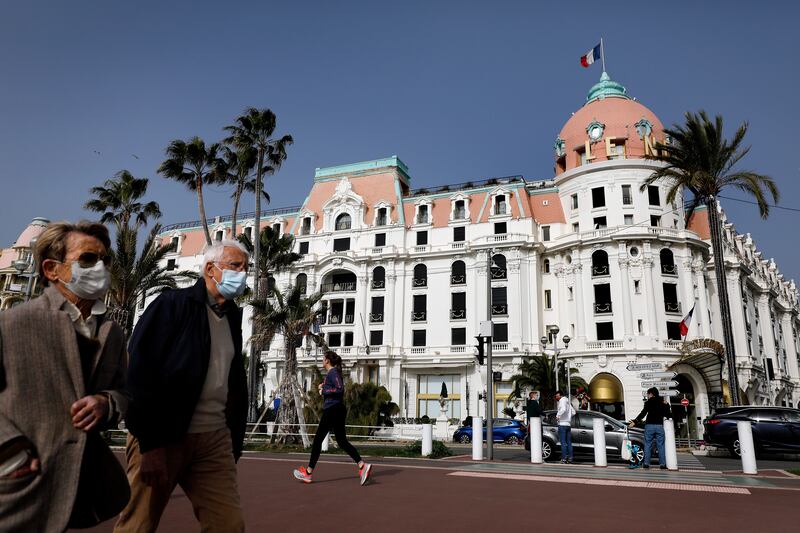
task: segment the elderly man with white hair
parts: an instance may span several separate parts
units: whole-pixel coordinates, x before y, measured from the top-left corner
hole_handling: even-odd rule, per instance
[[[133,332],[129,347],[128,387],[130,398],[126,421],[130,433],[127,444],[127,474],[131,487],[131,498],[115,528],[115,532],[156,531],[163,511],[176,485],[180,485],[189,499],[203,531],[244,531],[244,526],[237,484],[236,462],[241,454],[245,432],[247,408],[247,387],[242,351],[241,310],[233,300],[245,290],[249,256],[239,242],[224,240],[210,245],[204,253],[201,279],[193,287],[164,292],[148,306]]]

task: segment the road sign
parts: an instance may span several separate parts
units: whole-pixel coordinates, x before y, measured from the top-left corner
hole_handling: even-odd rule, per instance
[[[677,396],[682,393],[677,390],[671,389],[667,389],[663,390],[659,389],[659,392],[660,396],[665,397],[672,397]],[[643,396],[646,396],[646,391],[643,390]]]
[[[678,382],[673,380],[671,381],[642,381],[642,388],[645,389],[649,388],[654,387],[661,389],[667,389],[671,387],[675,387],[678,386]]]
[[[639,374],[640,379],[646,380],[657,379],[671,379],[676,377],[679,373],[672,371],[667,372],[645,372]]]
[[[690,403],[688,399],[687,398],[683,398],[681,401],[681,405],[685,407],[687,407],[689,404]]]
[[[662,370],[664,365],[661,363],[631,363],[626,366],[627,370],[631,371],[654,370]]]

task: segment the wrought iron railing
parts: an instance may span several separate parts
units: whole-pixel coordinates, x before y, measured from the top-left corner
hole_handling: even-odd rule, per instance
[[[385,280],[372,280],[371,283],[371,288],[376,290],[385,288]]]
[[[662,274],[671,275],[677,275],[677,272],[676,265],[672,264],[662,264],[661,266],[661,270]]]
[[[425,278],[413,278],[412,281],[412,286],[415,287],[427,287],[427,277]]]
[[[594,305],[594,310],[595,314],[607,314],[612,313],[612,302],[599,303],[595,302]]]
[[[450,312],[450,319],[454,320],[465,319],[466,319],[466,310],[464,309],[451,309]]]
[[[681,306],[680,302],[670,302],[666,301],[664,302],[665,306],[665,311],[668,313],[681,313]]]
[[[493,267],[491,269],[491,276],[493,280],[507,279],[507,271],[505,268]]]
[[[593,264],[592,269],[592,276],[604,276],[609,274],[609,266],[607,265],[598,265],[594,266]]]
[[[351,292],[356,290],[356,282],[331,282],[329,283],[325,283],[321,285],[320,290],[322,293],[335,292]]]
[[[427,315],[426,311],[422,311],[420,312],[412,312],[411,315],[411,320],[414,321],[425,321],[427,316]]]
[[[508,306],[505,304],[499,304],[497,305],[492,305],[492,315],[495,316],[500,316],[507,315],[508,313]]]
[[[383,313],[370,313],[369,318],[371,323],[378,323],[383,322]]]
[[[462,285],[466,283],[466,276],[464,275],[451,275],[451,285]]]

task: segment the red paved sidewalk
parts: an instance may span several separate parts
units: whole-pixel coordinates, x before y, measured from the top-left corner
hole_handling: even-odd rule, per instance
[[[793,530],[800,520],[797,490],[748,489],[749,494],[735,494],[593,485],[574,481],[557,481],[515,474],[516,479],[452,475],[452,462],[377,460],[373,482],[365,487],[359,486],[355,466],[338,458],[325,457],[316,470],[314,484],[304,485],[291,477],[291,469],[303,463],[305,456],[276,455],[246,456],[239,464],[240,488],[248,531],[314,531],[354,531],[420,533],[430,531],[498,531],[523,528],[564,530],[589,529],[593,532],[658,531],[683,532]],[[167,508],[159,531],[198,531],[190,503],[178,489]],[[114,524],[109,522],[89,531],[110,532]]]

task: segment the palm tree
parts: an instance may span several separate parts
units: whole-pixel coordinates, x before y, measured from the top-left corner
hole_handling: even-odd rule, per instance
[[[113,179],[109,179],[104,182],[104,186],[97,186],[90,189],[90,193],[96,196],[85,203],[84,209],[96,212],[102,213],[101,222],[106,223],[113,222],[122,227],[129,227],[131,220],[134,219],[136,227],[146,225],[150,218],[159,219],[161,215],[159,205],[154,201],[143,203],[139,200],[146,194],[149,180],[145,178],[136,178],[127,170],[121,170],[115,174]]]
[[[138,233],[137,229],[118,225],[114,248],[109,252],[113,260],[110,267],[111,281],[109,296],[112,307],[111,316],[122,326],[127,338],[131,332],[136,303],[152,295],[161,293],[165,290],[178,288],[177,278],[197,279],[198,275],[193,271],[170,272],[162,265],[165,255],[174,250],[174,245],[159,246],[157,241],[161,226],[157,224],[150,230],[140,254],[137,255],[137,245]]]
[[[196,136],[187,141],[179,140],[173,140],[165,151],[167,158],[160,166],[157,172],[166,178],[175,180],[186,185],[189,190],[196,192],[198,201],[199,212],[207,244],[212,243],[205,211],[203,195],[203,185],[214,184],[222,181],[220,169],[223,162],[219,155],[220,145],[216,143],[207,146],[203,140]]]
[[[528,358],[519,366],[519,373],[511,377],[513,388],[510,398],[522,398],[525,390],[538,390],[542,400],[552,401],[555,407],[555,393],[558,389],[556,384],[554,371],[556,360],[555,356],[550,356],[545,353]],[[580,387],[589,388],[584,379],[577,375],[578,369],[570,367],[570,395]],[[567,383],[566,362],[562,361],[559,367],[559,383]]]
[[[263,191],[263,175],[274,174],[287,157],[286,148],[293,143],[293,139],[289,134],[277,139],[272,139],[276,126],[276,117],[272,110],[249,107],[243,114],[236,118],[235,124],[224,128],[231,135],[223,141],[240,149],[249,147],[256,151],[256,176],[255,191]],[[255,358],[251,358],[249,381],[251,398],[249,417],[253,423],[257,416],[254,399],[255,375]],[[261,194],[255,194],[255,234],[260,235],[261,201]],[[260,241],[255,239],[254,254],[254,262],[260,265]],[[259,278],[257,275],[254,279],[254,292],[259,295]]]
[[[291,437],[299,432],[305,447],[310,446],[308,436],[305,432],[305,418],[302,411],[300,387],[297,378],[297,364],[296,351],[302,344],[303,337],[312,337],[322,344],[322,339],[312,332],[312,327],[324,311],[317,305],[322,297],[322,292],[307,296],[301,286],[289,286],[283,293],[275,289],[272,293],[273,298],[253,300],[253,323],[257,332],[250,338],[253,345],[259,347],[267,346],[277,334],[282,336],[284,343],[284,368],[278,391],[281,401],[276,418],[277,433],[284,442],[294,439]]]
[[[237,236],[237,220],[239,206],[242,195],[245,191],[254,193],[256,189],[256,178],[252,176],[257,158],[257,153],[252,147],[246,147],[233,150],[228,146],[222,146],[222,159],[225,163],[218,167],[220,178],[235,186],[232,196],[234,202],[232,216],[232,226],[231,235]],[[269,196],[262,188],[262,194],[266,202],[271,201]]]
[[[717,115],[712,122],[704,110],[698,114],[686,113],[685,123],[664,131],[670,143],[658,143],[656,155],[649,157],[665,164],[649,176],[641,187],[641,191],[659,180],[665,179],[670,187],[667,196],[667,202],[672,203],[683,188],[691,192],[694,200],[687,215],[687,221],[698,204],[705,204],[708,213],[724,340],[731,404],[739,406],[739,390],[736,369],[736,360],[724,263],[724,253],[717,198],[723,189],[732,188],[743,192],[755,199],[762,219],[768,218],[770,206],[768,196],[776,203],[780,195],[773,179],[768,176],[748,171],[739,171],[733,169],[751,149],[741,144],[749,126],[746,122],[739,126],[731,140],[723,138],[723,118]]]
[[[260,246],[261,254],[259,258],[259,267],[257,271],[257,277],[266,280],[278,272],[298,261],[302,256],[294,251],[294,237],[290,235],[283,235],[268,226],[261,231]],[[254,243],[246,234],[238,235],[238,239],[244,246],[252,255],[254,248]],[[268,284],[266,291],[261,290],[261,299],[271,291]]]

